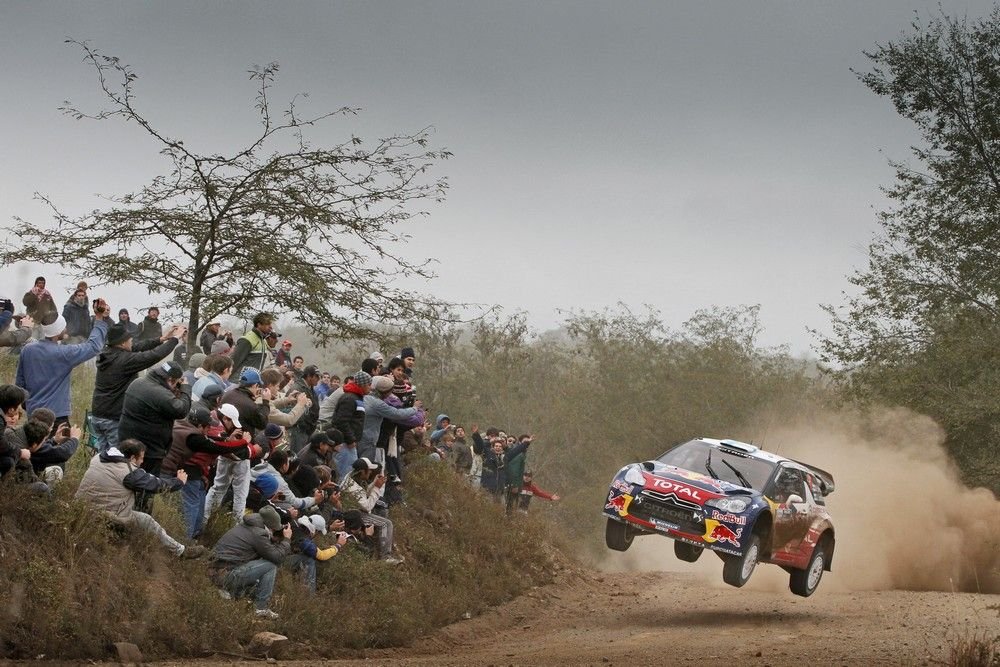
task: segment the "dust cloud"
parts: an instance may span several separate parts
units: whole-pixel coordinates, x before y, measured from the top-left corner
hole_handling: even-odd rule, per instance
[[[821,589],[848,591],[901,589],[1000,593],[1000,503],[989,490],[964,487],[943,446],[944,432],[931,419],[904,409],[883,409],[865,414],[846,412],[821,412],[769,432],[763,448],[819,467],[833,473],[837,489],[827,500],[836,531],[836,548],[832,572],[825,574]],[[669,539],[652,536],[637,539],[628,553],[611,555],[604,566],[612,570],[663,570],[693,572],[707,584],[721,584],[722,562],[706,553],[695,565],[676,560]],[[747,587],[758,590],[777,590],[787,587],[788,574],[773,565],[763,565],[756,572]]]

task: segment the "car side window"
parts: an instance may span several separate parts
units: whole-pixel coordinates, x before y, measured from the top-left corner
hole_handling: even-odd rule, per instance
[[[779,503],[784,503],[792,495],[797,495],[804,500],[807,497],[805,491],[805,481],[800,470],[789,468],[783,468],[779,472],[775,480],[773,496],[773,500]]]
[[[822,494],[822,488],[817,477],[814,475],[810,474],[806,477],[815,502],[819,505],[825,505],[825,500]]]

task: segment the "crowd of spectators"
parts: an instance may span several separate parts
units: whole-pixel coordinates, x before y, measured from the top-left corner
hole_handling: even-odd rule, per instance
[[[186,350],[187,329],[179,325],[162,328],[157,307],[150,307],[138,325],[123,308],[112,323],[109,306],[101,299],[89,300],[87,283],[80,282],[60,314],[42,276],[23,297],[24,315],[15,315],[12,300],[0,301],[0,343],[19,355],[14,383],[0,385],[0,405],[7,423],[0,449],[0,475],[43,495],[62,480],[65,465],[85,439],[94,451],[75,496],[100,511],[94,515],[122,529],[148,531],[178,558],[208,557],[209,575],[224,597],[251,597],[258,617],[276,618],[268,603],[280,568],[295,572],[309,591],[316,591],[317,566],[351,547],[392,566],[404,562],[395,545],[391,507],[405,501],[406,468],[422,462],[447,466],[511,512],[526,512],[532,498],[560,499],[535,485],[525,463],[533,435],[509,436],[499,428],[471,426],[471,434],[441,413],[430,423],[415,390],[416,351],[406,346],[388,360],[378,351],[341,376],[307,363],[275,330],[271,314],[257,313],[248,332],[237,338],[212,321],[200,332],[198,349]],[[85,433],[70,421],[70,372],[82,363],[95,363],[96,374]],[[178,492],[186,534],[172,537],[151,515],[154,495]],[[213,544],[202,544],[206,520],[215,512],[227,512],[233,526]]]

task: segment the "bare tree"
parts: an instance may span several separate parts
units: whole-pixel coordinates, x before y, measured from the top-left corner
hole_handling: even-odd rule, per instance
[[[162,303],[187,314],[190,350],[201,327],[226,313],[247,315],[258,310],[294,314],[321,343],[336,335],[366,335],[372,323],[390,324],[439,316],[448,305],[399,287],[400,280],[432,277],[426,262],[410,262],[394,250],[409,237],[398,228],[427,212],[412,210],[416,203],[443,200],[447,185],[445,178],[429,178],[428,170],[451,153],[428,149],[428,129],[367,142],[354,135],[330,147],[314,147],[305,134],[329,118],[356,115],[359,109],[346,107],[315,116],[301,116],[294,97],[283,112],[275,115],[269,95],[279,66],[275,63],[248,71],[257,88],[255,104],[262,128],[248,145],[231,154],[202,154],[150,122],[138,109],[135,93],[136,74],[116,57],[103,55],[85,42],[67,41],[83,49],[85,62],[92,66],[109,107],[90,114],[66,101],[60,110],[77,119],[120,119],[140,125],[172,167],[136,192],[108,197],[110,207],[75,218],[62,213],[49,196],[36,194],[53,212],[55,224],[34,224],[18,217],[5,229],[9,238],[0,256],[0,264],[29,261],[60,265],[65,272],[96,277],[104,284],[137,283],[164,297]]]

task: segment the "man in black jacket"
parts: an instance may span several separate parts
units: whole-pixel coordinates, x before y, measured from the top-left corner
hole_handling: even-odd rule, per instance
[[[311,437],[316,430],[319,419],[320,400],[314,389],[321,378],[320,370],[314,365],[304,367],[301,378],[296,378],[293,385],[293,392],[305,394],[310,400],[309,406],[299,419],[289,430],[290,445],[293,451],[297,453],[303,449],[309,442]]]
[[[153,368],[147,375],[132,382],[125,393],[119,429],[119,439],[123,441],[130,438],[137,439],[145,445],[145,455],[142,468],[154,476],[159,476],[162,462],[170,447],[174,420],[187,416],[191,406],[190,386],[184,381],[182,368],[174,362],[168,360]],[[148,511],[152,496],[142,495],[136,500],[140,511]]]
[[[170,355],[178,344],[187,335],[183,326],[172,327],[163,338],[135,341],[127,325],[120,322],[110,327],[106,342],[106,348],[97,358],[97,371],[92,401],[92,427],[97,439],[98,452],[103,452],[119,443],[118,432],[125,392],[140,371],[146,370]]]

